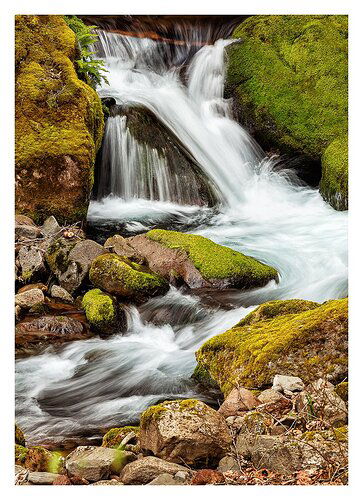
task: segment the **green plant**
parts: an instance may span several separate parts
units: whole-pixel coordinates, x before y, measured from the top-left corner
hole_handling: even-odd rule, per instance
[[[75,33],[79,47],[80,57],[75,62],[78,76],[91,86],[94,89],[104,81],[107,85],[109,83],[104,73],[109,71],[104,66],[104,61],[93,58],[94,53],[89,48],[98,40],[98,35],[94,32],[95,26],[86,26],[81,19],[74,15],[70,16],[64,16],[65,21],[70,29]]]

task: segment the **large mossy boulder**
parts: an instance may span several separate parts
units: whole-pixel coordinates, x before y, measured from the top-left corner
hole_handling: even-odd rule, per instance
[[[278,274],[275,269],[239,252],[218,244],[200,235],[185,234],[177,231],[155,229],[144,234],[129,238],[130,243],[139,253],[145,257],[151,270],[160,274],[170,281],[185,283],[191,288],[216,288],[220,289],[231,288],[247,289],[266,285],[271,280],[278,280]]]
[[[135,263],[126,258],[115,254],[110,253],[101,255],[93,260],[89,273],[89,278],[95,286],[111,294],[129,299],[138,300],[142,300],[152,296],[165,294],[169,290],[169,285],[165,279],[151,271],[146,267]]]
[[[332,382],[338,382],[347,377],[348,363],[347,347],[348,315],[348,299],[330,300],[316,308],[301,312],[286,314],[235,327],[208,340],[196,353],[198,364],[195,375],[204,374],[203,382],[207,381],[205,373],[215,381],[226,396],[237,385],[249,388],[262,388],[272,383],[274,376],[280,373],[299,377],[306,383],[326,376]]]
[[[115,298],[99,289],[94,289],[87,292],[82,299],[82,306],[85,311],[87,319],[94,330],[99,333],[105,335],[116,333],[125,329],[126,323],[126,316],[121,306],[117,304]]]
[[[322,15],[259,15],[249,17],[235,29],[232,36],[240,40],[227,48],[228,59],[226,85],[226,95],[234,97],[234,108],[238,118],[251,132],[265,149],[278,149],[282,153],[302,156],[317,168],[322,159],[323,171],[320,188],[322,196],[338,210],[347,209],[347,156],[348,66],[347,62],[348,42],[348,16]]]
[[[103,131],[103,115],[101,102],[96,92],[77,77],[74,62],[77,55],[77,41],[74,33],[66,24],[62,16],[52,15],[16,15],[15,28],[16,70],[15,104],[16,124],[16,206],[17,212],[29,215],[37,222],[41,222],[50,214],[55,215],[59,222],[73,222],[85,219],[91,190],[93,183],[93,171],[95,156],[101,143]]]

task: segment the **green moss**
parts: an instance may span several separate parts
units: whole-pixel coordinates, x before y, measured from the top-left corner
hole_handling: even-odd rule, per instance
[[[102,446],[110,448],[116,448],[120,445],[122,441],[130,432],[134,432],[138,437],[139,433],[139,426],[125,426],[123,427],[110,429],[104,436],[102,442]]]
[[[348,210],[348,138],[346,134],[345,136],[336,139],[326,149],[322,157],[322,176],[320,186],[321,193],[325,200],[329,202],[332,206],[338,210]]]
[[[196,358],[201,368],[207,371],[218,384],[226,396],[234,386],[239,385],[250,388],[260,388],[271,383],[275,374],[282,373],[301,377],[304,382],[310,382],[322,376],[330,375],[331,379],[339,378],[347,372],[347,363],[346,340],[348,324],[347,298],[327,302],[316,308],[298,313],[284,315],[232,329],[207,341],[196,353]],[[308,360],[318,355],[320,360],[319,364],[310,364]]]
[[[140,423],[140,429],[145,428],[149,425],[151,421],[156,421],[166,412],[170,411],[185,412],[199,414],[204,415],[204,406],[198,400],[194,399],[187,399],[185,400],[181,400],[165,401],[157,405],[151,406],[145,411],[141,414]]]
[[[264,285],[269,281],[273,279],[278,280],[278,274],[275,269],[259,262],[250,256],[246,256],[241,253],[224,246],[219,245],[208,239],[198,235],[186,234],[175,231],[156,229],[145,233],[148,238],[159,243],[167,248],[184,250],[204,279],[208,280],[231,279],[235,279],[238,286],[242,288],[247,288]]]
[[[342,398],[345,402],[348,401],[348,382],[346,381],[339,383],[335,388],[336,393]]]
[[[321,439],[334,440],[340,442],[348,442],[348,426],[343,426],[339,427],[330,430],[310,431],[304,432],[301,437],[304,441],[311,441]]]
[[[319,306],[320,304],[311,301],[296,299],[289,300],[280,300],[270,301],[262,304],[255,309],[244,318],[240,322],[236,324],[234,328],[252,324],[256,322],[287,314],[293,314],[313,309]]]
[[[87,292],[82,299],[82,306],[85,311],[87,319],[92,327],[97,331],[104,333],[111,333],[117,331],[119,326],[118,321],[117,304],[114,298],[98,289],[94,289]]]
[[[15,424],[15,443],[24,447],[25,445],[25,437],[21,429]]]
[[[95,91],[77,77],[73,62],[76,54],[76,41],[74,33],[69,29],[61,16],[16,16],[15,30],[16,38],[16,170],[17,177],[16,204],[18,212],[30,214],[38,223],[52,213],[60,223],[78,221],[79,210],[86,215],[93,175],[93,167],[96,153],[101,143],[103,131],[103,114],[100,100]]]
[[[52,466],[53,460],[53,453],[52,453],[44,448],[39,446],[29,448],[16,444],[15,447],[15,463],[23,466],[28,469],[32,471],[37,471],[48,472]]]
[[[92,263],[89,274],[90,279],[94,285],[113,294],[124,297],[133,298],[138,298],[165,293],[169,287],[167,282],[160,276],[153,273],[147,268],[133,262],[126,258],[111,253],[101,255],[95,259]]]
[[[322,15],[260,15],[250,17],[237,27],[232,36],[241,40],[227,48],[228,66],[226,82],[227,96],[233,96],[241,121],[247,125],[265,148],[278,147],[283,153],[302,154],[319,162],[327,147],[337,139],[346,135],[347,127],[348,91],[348,67],[347,63],[348,41],[348,16]],[[333,169],[343,172],[343,182],[336,186],[344,191],[346,184],[346,158],[344,154],[338,155],[334,161]],[[341,190],[333,191],[333,183],[338,183],[337,177],[332,172],[333,182],[322,182],[322,193],[330,202]]]
[[[46,261],[51,271],[57,276],[58,276],[67,270],[69,264],[68,257],[69,253],[78,241],[74,240],[70,240],[63,237],[59,237],[51,243],[47,250],[45,255]]]

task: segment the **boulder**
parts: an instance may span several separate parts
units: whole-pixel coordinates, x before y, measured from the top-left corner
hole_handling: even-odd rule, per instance
[[[121,481],[125,484],[136,484],[140,485],[149,483],[161,474],[167,473],[168,474],[173,475],[180,471],[188,472],[187,468],[179,464],[171,463],[153,456],[149,456],[137,460],[125,466],[122,471],[120,477]]]
[[[190,288],[239,288],[246,289],[265,285],[271,280],[278,280],[278,274],[276,270],[258,261],[252,257],[246,256],[225,246],[219,245],[206,238],[198,235],[186,234],[175,231],[156,229],[128,239],[129,243],[141,254],[145,257],[151,270],[160,274],[169,281],[177,283],[179,281],[186,283]]]
[[[57,479],[58,481],[61,476],[62,475],[48,472],[30,472],[28,476],[28,480],[31,484],[42,485],[52,485]]]
[[[69,475],[74,476],[78,476],[92,482],[110,478],[111,473],[118,474],[128,462],[135,460],[136,456],[132,453],[109,448],[92,446],[80,446],[67,456],[66,461],[66,469]]]
[[[248,325],[233,328],[208,340],[196,353],[198,365],[194,375],[207,372],[212,379],[217,382],[224,394],[228,395],[233,388],[238,385],[248,388],[263,388],[266,384],[271,384],[275,375],[280,373],[300,377],[304,382],[309,383],[327,374],[331,382],[346,378],[348,371],[347,365],[348,329],[348,299],[330,300],[314,309],[295,314],[282,315]]]
[[[117,304],[115,298],[99,289],[94,289],[87,292],[82,299],[82,306],[85,311],[86,316],[93,330],[101,334],[108,335],[116,333],[125,330],[127,323],[126,315],[121,305]]]
[[[317,418],[334,427],[340,427],[347,423],[348,413],[346,404],[343,400],[337,393],[333,384],[324,379],[319,379],[307,387],[305,391],[301,392],[296,400],[296,411],[307,420],[312,420]]]
[[[129,240],[117,234],[109,238],[108,238],[104,244],[104,248],[108,251],[127,258],[139,264],[145,264],[145,258],[136,250],[130,245]]]
[[[22,282],[29,282],[39,280],[43,278],[46,274],[46,271],[44,259],[44,253],[38,248],[34,246],[21,246],[17,257],[21,273],[20,278]]]
[[[245,411],[251,410],[255,408],[262,403],[254,396],[252,392],[248,390],[241,387],[242,388],[234,388],[228,395],[218,410],[220,414],[226,417],[245,414]]]
[[[245,20],[233,32],[232,37],[240,41],[227,47],[227,71],[225,89],[226,97],[233,97],[234,113],[239,121],[247,128],[265,150],[275,150],[293,157],[304,155],[300,174],[315,184],[319,183],[322,161],[322,178],[320,189],[322,196],[338,210],[346,210],[348,201],[347,136],[348,108],[348,16],[342,15],[255,15]],[[273,81],[277,81],[279,85],[269,85]]]
[[[75,60],[79,58],[78,42],[75,34],[67,25],[62,15],[16,15],[15,27],[16,99],[15,105],[16,125],[15,143],[16,155],[15,161],[16,181],[16,207],[18,212],[31,215],[38,224],[52,214],[61,223],[71,223],[86,219],[87,212],[93,181],[93,173],[95,157],[102,140],[104,122],[101,102],[95,90],[77,77]],[[41,124],[40,128],[33,124]]]
[[[168,291],[169,286],[165,279],[149,270],[149,269],[133,262],[126,258],[115,254],[109,253],[98,257],[93,261],[89,273],[89,277],[94,285],[111,294],[129,299],[140,300],[157,295],[163,295]]]
[[[15,305],[19,306],[23,309],[30,309],[30,308],[43,303],[45,299],[43,292],[39,288],[35,288],[15,295]]]
[[[114,447],[118,447],[127,436],[131,433],[133,434],[132,439],[127,443],[137,441],[139,433],[139,427],[133,426],[123,426],[125,427],[111,429],[103,436],[102,445],[104,447],[112,448]]]
[[[304,387],[304,383],[299,377],[280,375],[275,375],[273,380],[273,384],[272,389],[281,393],[288,395],[293,395],[294,393],[302,391]]]
[[[178,401],[167,401],[161,404],[149,407],[141,416],[139,441],[141,448],[152,453],[156,456],[171,462],[187,464],[200,464],[216,462],[226,454],[231,444],[231,437],[225,420],[219,413],[198,400],[190,399]]]
[[[69,303],[73,303],[74,301],[73,297],[63,288],[57,285],[53,285],[50,290],[50,294],[52,298],[57,299],[58,299],[62,302]]]
[[[47,247],[45,257],[47,263],[52,273],[59,279],[61,275],[67,271],[69,264],[69,259],[68,257],[71,250],[77,243],[79,240],[76,238],[65,238],[63,235],[50,241],[50,243]]]

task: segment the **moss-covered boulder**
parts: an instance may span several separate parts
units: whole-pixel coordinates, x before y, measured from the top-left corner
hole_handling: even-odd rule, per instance
[[[93,181],[93,169],[95,156],[101,142],[103,131],[103,115],[100,99],[92,88],[78,78],[73,64],[77,53],[77,44],[75,35],[60,15],[22,15],[16,17],[15,31],[16,67],[15,109],[16,117],[16,204],[17,212],[29,215],[37,222],[41,222],[49,215],[55,215],[59,222],[85,220]]]
[[[23,446],[25,446],[25,437],[21,429],[15,424],[15,444]]]
[[[235,111],[240,121],[245,124],[263,147],[267,149],[277,149],[284,153],[305,155],[306,163],[314,164],[317,169],[323,156],[323,171],[321,193],[336,209],[343,210],[347,208],[347,147],[348,67],[347,63],[348,41],[348,16],[322,15],[259,15],[249,17],[234,30],[232,37],[241,40],[227,48],[228,59],[226,85],[226,96],[234,98]]]
[[[29,448],[16,444],[15,447],[15,463],[24,467],[32,471],[36,471],[49,472],[52,467],[53,455],[51,452],[40,446]]]
[[[220,289],[229,288],[239,288],[246,289],[265,285],[271,280],[278,280],[278,274],[275,269],[239,252],[218,244],[200,235],[187,234],[175,231],[155,229],[144,234],[129,238],[130,244],[145,257],[151,270],[160,274],[170,281],[176,283],[185,283],[191,288],[208,288],[212,287]]]
[[[347,299],[329,301],[316,308],[293,314],[288,314],[233,328],[208,340],[196,353],[199,368],[208,372],[226,396],[237,385],[252,388],[261,388],[272,383],[273,377],[277,374],[299,376],[305,383],[328,376],[333,383],[344,379],[347,375],[347,352],[348,306]]]
[[[277,300],[264,303],[257,307],[234,326],[234,328],[252,324],[260,321],[275,318],[273,317],[289,314],[294,314],[313,309],[320,306],[320,303],[299,299],[292,299],[288,300]]]
[[[89,278],[94,285],[111,294],[129,299],[140,300],[157,295],[162,295],[168,291],[169,285],[165,279],[151,271],[146,267],[135,263],[124,257],[110,253],[101,255],[93,260],[89,273]]]
[[[139,434],[139,426],[125,426],[120,428],[113,428],[108,431],[103,437],[102,443],[102,447],[112,448],[116,448],[120,445],[122,441],[129,433],[134,432],[137,438]]]
[[[87,319],[90,324],[92,329],[101,334],[112,334],[124,330],[126,323],[126,317],[121,305],[118,305],[114,297],[98,289],[94,289],[87,292],[82,299],[82,306],[85,311]]]

